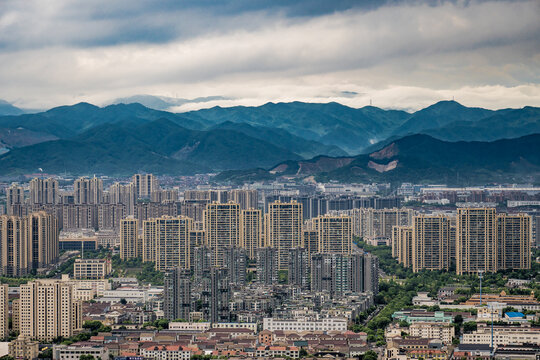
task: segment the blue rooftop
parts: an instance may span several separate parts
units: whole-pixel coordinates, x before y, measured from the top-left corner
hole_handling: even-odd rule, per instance
[[[524,314],[520,312],[509,312],[505,313],[506,316],[516,318],[521,317],[519,318],[524,317]]]

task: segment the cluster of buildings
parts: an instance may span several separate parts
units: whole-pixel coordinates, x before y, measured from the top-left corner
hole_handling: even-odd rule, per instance
[[[479,271],[494,272],[507,269],[529,269],[531,265],[531,216],[522,213],[516,214],[497,213],[495,208],[458,208],[456,216],[452,217],[444,214],[422,215],[414,216],[410,226],[394,226],[392,232],[392,255],[406,267],[410,267],[416,272],[423,270],[455,270],[457,274],[474,273]]]

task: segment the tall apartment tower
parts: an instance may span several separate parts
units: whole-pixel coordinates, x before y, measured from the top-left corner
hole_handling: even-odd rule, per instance
[[[159,190],[159,184],[157,178],[155,178],[153,174],[135,174],[132,179],[138,198],[149,198],[154,191]]]
[[[53,215],[42,211],[24,217],[10,216],[0,216],[0,273],[7,276],[20,276],[28,274],[31,270],[40,268],[52,263],[57,259],[58,253],[59,235],[56,220]]]
[[[266,228],[266,240],[269,245],[277,250],[278,258],[278,270],[287,270],[288,262],[289,250],[293,248],[302,247],[303,234],[302,231],[303,217],[302,204],[293,201],[289,203],[284,203],[278,201],[269,204]]]
[[[257,250],[263,246],[263,223],[261,210],[257,209],[249,209],[247,210],[241,210],[240,243],[246,249],[248,257],[255,260],[256,256]]]
[[[57,259],[59,250],[59,232],[56,218],[51,214],[44,211],[29,214],[27,223],[28,227],[27,235],[32,254],[32,263],[31,265],[32,269],[38,269],[52,263]]]
[[[350,216],[335,216],[325,215],[314,218],[313,221],[314,228],[317,232],[318,241],[319,243],[318,247],[320,253],[331,253],[350,254],[352,250],[352,221]]]
[[[531,217],[526,214],[516,214],[514,215],[502,214],[497,215],[498,262],[497,269],[530,269],[531,265]]]
[[[245,248],[236,247],[232,247],[226,250],[226,267],[228,270],[228,274],[230,283],[236,285],[246,285],[247,256]]]
[[[94,177],[90,179],[82,177],[74,181],[74,200],[75,204],[79,205],[84,204],[88,204],[97,205],[101,203],[103,199],[103,184],[102,180],[94,176]]]
[[[318,231],[314,230],[303,230],[303,241],[304,247],[306,250],[308,254],[308,260],[309,268],[311,265],[311,260],[313,255],[319,252]]]
[[[20,295],[19,318],[20,334],[32,338],[44,341],[50,341],[60,336],[67,338],[73,336],[75,330],[80,329],[82,324],[81,303],[73,298],[73,290],[71,284],[58,280],[37,280],[20,286]]]
[[[258,194],[257,190],[252,190],[237,189],[229,191],[228,197],[229,201],[232,201],[239,204],[241,210],[256,209],[258,208]]]
[[[20,208],[24,203],[25,199],[24,194],[24,188],[16,183],[12,183],[9,188],[6,189],[6,205],[7,215],[20,215]]]
[[[140,239],[138,235],[138,220],[133,217],[128,217],[120,221],[120,256],[122,260],[125,260],[133,258],[142,257],[142,248]]]
[[[192,229],[193,223],[192,219],[182,216],[175,217],[163,216],[163,217],[146,220],[143,224],[143,254],[148,254],[152,250],[155,254],[155,268],[159,271],[166,271],[167,269],[179,267],[183,269],[189,269],[191,265],[190,262],[191,258],[190,233]],[[150,229],[154,231],[147,231]]]
[[[398,262],[402,264],[406,267],[412,266],[412,246],[413,228],[409,226],[394,226],[392,230],[392,253],[397,258]]]
[[[8,284],[0,284],[0,338],[3,339],[7,338],[9,335],[9,309],[8,288]]]
[[[29,200],[31,204],[57,204],[59,201],[59,189],[58,180],[50,178],[46,179],[39,178],[35,178],[30,181],[29,188]]]
[[[311,291],[328,291],[332,296],[343,294],[349,292],[365,292],[370,291],[377,295],[378,291],[378,276],[379,270],[377,257],[367,253],[361,254],[357,252],[351,255],[335,254],[319,254],[313,255],[311,267]]]
[[[229,307],[230,295],[230,291],[228,269],[224,268],[217,268],[213,267],[211,271],[211,283],[210,316],[210,321],[214,323],[225,322],[230,322],[230,311]]]
[[[225,204],[215,203],[208,204],[204,213],[204,226],[206,233],[206,240],[209,247],[212,251],[212,264],[216,267],[225,267],[225,255],[228,248],[235,246],[243,246],[240,242],[240,209],[239,204],[230,202]]]
[[[164,315],[166,319],[172,320],[179,319],[188,320],[192,308],[191,295],[191,275],[189,270],[177,268],[167,270],[164,277]]]
[[[352,275],[350,258],[341,254],[317,254],[312,256],[311,277],[311,289],[316,292],[327,291],[333,296],[351,291],[351,279]]]
[[[28,241],[28,219],[24,217],[10,216],[0,216],[0,227],[1,255],[0,259],[2,268],[2,275],[16,277],[26,275],[31,271],[32,265],[32,261],[30,245]]]
[[[277,284],[278,280],[278,272],[277,257],[278,257],[276,249],[269,247],[260,248],[257,253],[257,271],[257,282],[266,285],[270,285]]]
[[[457,213],[456,236],[456,274],[475,273],[480,270],[488,272],[497,272],[497,225],[495,208],[458,208]]]
[[[308,290],[310,282],[310,275],[309,262],[308,258],[309,254],[305,248],[295,248],[289,250],[288,278],[288,284],[293,285],[300,286],[302,290]]]
[[[423,269],[432,270],[448,270],[450,266],[451,229],[450,219],[444,215],[432,216],[421,215],[413,217],[412,250],[412,268],[415,273]]]
[[[126,210],[127,215],[133,215],[135,206],[137,199],[137,195],[135,186],[133,183],[125,184],[115,183],[109,187],[109,202],[112,204],[122,204],[126,206]]]
[[[208,247],[204,246],[194,248],[194,262],[193,266],[194,274],[194,279],[195,283],[200,283],[204,279],[210,279],[211,269],[212,265],[211,256],[212,255],[211,251]]]

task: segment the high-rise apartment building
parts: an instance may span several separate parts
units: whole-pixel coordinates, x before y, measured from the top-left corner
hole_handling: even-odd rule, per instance
[[[378,291],[378,258],[370,254],[365,254],[355,253],[350,255],[336,254],[319,254],[313,255],[311,267],[311,291],[328,291],[332,296],[352,292],[363,292],[370,291],[376,294]]]
[[[318,250],[321,253],[331,253],[350,254],[352,250],[352,224],[351,217],[347,216],[335,216],[325,215],[314,218],[313,221],[314,228],[317,233],[318,243],[319,241]]]
[[[188,269],[174,268],[169,270],[165,273],[164,282],[164,301],[163,305],[165,318],[171,320],[179,319],[188,320],[192,308],[191,295],[191,275]]]
[[[363,209],[356,215],[360,216],[361,228],[361,233],[364,240],[374,245],[383,244],[389,244],[392,236],[392,230],[394,226],[409,226],[411,225],[414,212],[412,209],[399,208],[385,209],[378,209],[366,208],[368,209]]]
[[[412,268],[415,273],[423,269],[432,270],[449,270],[451,261],[451,240],[456,241],[451,236],[451,228],[450,219],[443,215],[436,215],[432,216],[422,215],[413,217],[412,244],[411,256],[412,258]]]
[[[218,267],[225,267],[225,253],[230,247],[237,246],[243,246],[240,242],[240,208],[238,204],[230,202],[225,204],[215,203],[208,204],[204,214],[204,226],[206,233],[207,246],[212,250],[212,265]]]
[[[311,263],[312,255],[319,253],[318,231],[314,230],[308,230],[304,229],[303,232],[303,244],[308,254],[308,262],[310,268]]]
[[[90,179],[82,177],[74,181],[74,200],[75,204],[88,204],[97,205],[101,203],[103,198],[103,184],[102,180],[94,176],[94,177]]]
[[[406,267],[412,266],[412,244],[413,228],[409,226],[395,226],[392,231],[392,254],[397,258],[398,262],[402,264]]]
[[[310,264],[308,259],[309,253],[305,248],[294,248],[289,250],[288,278],[288,284],[293,285],[300,286],[304,290],[309,289],[310,281],[310,270],[309,266]]]
[[[120,256],[122,260],[125,260],[133,258],[142,257],[142,248],[141,244],[142,242],[138,234],[138,220],[133,217],[129,217],[120,221]]]
[[[203,279],[210,279],[210,276],[212,264],[211,258],[212,252],[208,247],[204,246],[194,248],[194,265],[193,263],[194,281],[199,284]]]
[[[9,335],[9,309],[8,288],[8,284],[0,284],[0,339],[6,339]]]
[[[126,215],[134,215],[134,210],[137,199],[137,190],[133,183],[121,184],[116,182],[109,187],[109,202],[112,204],[122,204],[126,206]]]
[[[6,276],[20,276],[28,274],[31,270],[40,268],[50,264],[56,260],[58,255],[59,239],[59,235],[56,220],[52,215],[45,212],[37,212],[25,217],[11,216],[0,216],[0,273]]]
[[[267,222],[266,227],[266,240],[268,245],[276,249],[278,257],[278,270],[287,270],[288,262],[289,250],[293,248],[302,247],[303,234],[302,232],[303,216],[302,205],[294,201],[288,203],[276,202],[269,204],[268,213],[266,217]]]
[[[50,178],[46,179],[39,178],[35,178],[30,181],[29,186],[29,198],[30,204],[40,205],[45,204],[57,204],[59,201],[59,189],[58,180]]]
[[[16,183],[12,183],[9,188],[6,189],[6,205],[7,215],[20,215],[20,209],[25,202],[24,189],[23,187]]]
[[[179,267],[183,269],[190,269],[191,254],[190,233],[192,229],[192,219],[182,216],[175,217],[163,216],[163,217],[146,220],[143,224],[143,248],[142,252],[145,259],[152,256],[149,254],[155,253],[154,258],[156,270],[162,271],[166,271],[167,269]]]
[[[132,176],[132,181],[135,187],[136,193],[139,198],[149,198],[153,192],[159,190],[159,183],[156,177],[152,174],[136,174]]]
[[[239,204],[241,210],[254,209],[258,209],[258,194],[257,190],[234,189],[236,190],[230,190],[228,196],[228,200]]]
[[[241,221],[240,234],[240,244],[246,249],[248,257],[251,259],[255,259],[257,250],[263,246],[263,223],[261,210],[257,209],[250,209],[246,210],[241,210],[241,216],[240,223]]]
[[[81,307],[81,303],[73,299],[72,292],[73,292],[71,284],[58,280],[37,280],[20,286],[20,304],[19,308],[20,316],[20,334],[32,338],[45,341],[50,341],[60,336],[67,338],[73,336],[75,330],[80,329],[82,324]]]
[[[210,321],[215,323],[224,322],[230,322],[230,311],[229,307],[230,295],[230,287],[229,282],[228,269],[224,268],[217,268],[213,267],[211,271],[211,282],[210,280],[211,288],[210,292],[211,297],[210,302]]]
[[[498,264],[498,269],[530,269],[531,265],[531,217],[526,214],[500,214],[497,216]]]
[[[496,213],[494,208],[458,208],[457,213],[456,236],[456,274],[475,273],[479,271],[493,272],[497,271],[497,228]]]
[[[257,282],[266,285],[270,285],[277,284],[278,280],[278,272],[277,257],[278,257],[276,249],[269,247],[261,248],[257,251],[257,258],[256,262],[257,270]]]
[[[230,283],[236,285],[246,285],[247,256],[245,248],[236,247],[232,247],[228,249],[227,248],[225,256],[226,256],[225,266],[228,270],[228,274]]]

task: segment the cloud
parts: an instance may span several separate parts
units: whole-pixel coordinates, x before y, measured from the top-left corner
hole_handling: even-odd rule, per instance
[[[270,101],[337,101],[354,106],[367,105],[372,98],[374,105],[395,108],[416,109],[437,100],[454,97],[464,104],[490,107],[540,105],[540,23],[538,19],[540,3],[533,0],[513,2],[502,1],[464,2],[368,2],[359,7],[348,1],[326,2],[303,1],[289,7],[287,2],[258,2],[234,1],[226,5],[214,5],[211,1],[193,2],[149,2],[100,2],[36,1],[33,9],[24,2],[10,1],[0,6],[0,97],[28,107],[45,107],[81,101],[104,103],[114,98],[140,94],[193,98],[219,95],[225,98],[207,102],[191,102],[175,108],[180,111],[213,105],[256,105]]]

